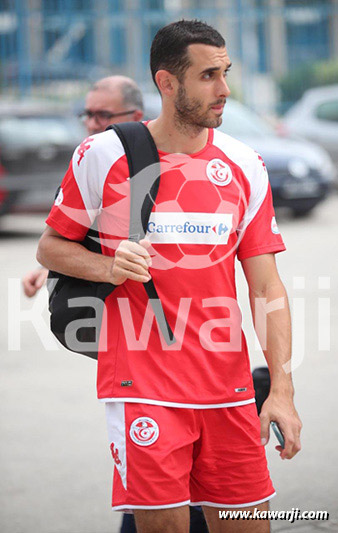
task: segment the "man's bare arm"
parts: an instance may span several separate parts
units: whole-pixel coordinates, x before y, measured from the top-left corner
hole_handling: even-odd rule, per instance
[[[274,254],[266,254],[242,260],[242,265],[248,283],[250,303],[256,331],[269,367],[271,379],[271,387],[269,397],[263,405],[261,413],[261,436],[267,443],[269,436],[269,425],[272,420],[277,422],[284,434],[285,440],[285,449],[278,447],[282,458],[292,458],[300,449],[300,437],[301,423],[293,402],[294,391],[291,374],[286,372],[283,367],[291,358],[291,319],[286,291],[277,271]],[[265,308],[268,304],[276,309],[267,313]]]
[[[147,241],[140,241],[140,243],[136,243],[128,241],[122,241],[118,247],[115,254],[115,258],[92,252],[79,243],[67,239],[50,227],[47,227],[40,239],[37,254],[37,261],[48,269],[70,276],[97,282],[105,282],[120,285],[129,278],[135,281],[146,282],[151,278],[148,269],[151,264],[151,259],[147,250]]]

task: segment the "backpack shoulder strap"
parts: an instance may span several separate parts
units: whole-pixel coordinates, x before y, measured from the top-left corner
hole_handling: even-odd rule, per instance
[[[120,139],[126,154],[129,167],[131,196],[130,203],[129,239],[136,242],[145,237],[149,218],[153,206],[158,192],[160,180],[160,162],[158,152],[153,139],[147,127],[141,122],[129,122],[125,123],[111,125],[109,128],[114,130]]]
[[[159,162],[159,155],[153,138],[149,131],[148,127],[143,122],[125,122],[127,123],[112,124],[106,129],[113,129],[119,137],[126,153],[129,165],[130,177],[134,176],[144,169],[144,167],[155,162]]]
[[[141,122],[129,122],[110,125],[107,129],[113,129],[119,137],[125,151],[129,167],[131,192],[130,208],[129,239],[137,242],[145,236],[151,211],[156,199],[160,181],[160,162],[158,152],[154,141],[147,127]],[[144,285],[159,326],[163,335],[167,345],[173,344],[176,340],[164,314],[163,308],[152,279]]]

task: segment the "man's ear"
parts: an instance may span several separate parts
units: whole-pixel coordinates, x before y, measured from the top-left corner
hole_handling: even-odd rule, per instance
[[[144,114],[142,110],[138,109],[136,109],[133,114],[132,117],[133,117],[133,121],[141,121],[143,118]]]
[[[163,94],[169,96],[173,94],[175,90],[177,84],[177,80],[176,76],[175,76],[166,70],[160,70],[156,72],[155,77],[156,83],[162,95]]]

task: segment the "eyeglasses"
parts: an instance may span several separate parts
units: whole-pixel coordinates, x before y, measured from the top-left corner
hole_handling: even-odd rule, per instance
[[[114,113],[109,112],[111,111],[101,110],[95,111],[85,110],[78,115],[81,120],[85,121],[92,118],[95,118],[97,122],[103,122],[111,120],[113,118],[121,116],[128,115],[133,113],[137,110],[136,109],[125,111],[124,112]]]

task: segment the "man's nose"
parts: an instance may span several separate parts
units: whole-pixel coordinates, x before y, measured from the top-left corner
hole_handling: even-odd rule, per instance
[[[89,134],[93,134],[102,131],[98,122],[95,116],[95,115],[91,117],[88,117],[85,122],[85,126]]]
[[[222,97],[226,98],[230,96],[231,92],[227,83],[227,81],[225,77],[222,77],[218,86],[218,97]]]

